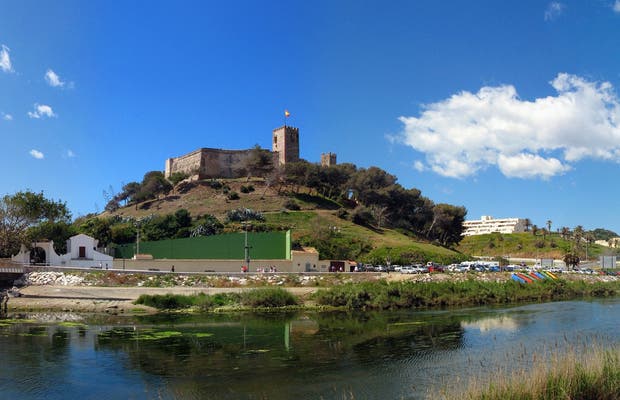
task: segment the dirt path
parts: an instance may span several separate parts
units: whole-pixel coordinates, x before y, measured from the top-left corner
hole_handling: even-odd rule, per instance
[[[10,298],[8,305],[9,312],[49,310],[79,312],[111,313],[115,314],[122,313],[133,313],[156,312],[154,308],[132,304],[141,294],[156,295],[170,294],[188,295],[202,293],[209,295],[220,293],[240,292],[251,288],[217,288],[183,287],[152,288],[148,287],[110,287],[41,285],[24,287],[20,291],[21,297]],[[303,299],[313,292],[318,288],[300,287],[285,288]]]

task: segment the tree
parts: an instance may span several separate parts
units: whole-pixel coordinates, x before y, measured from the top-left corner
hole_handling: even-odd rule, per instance
[[[36,240],[39,239],[27,235],[27,230],[43,222],[48,222],[52,223],[61,222],[70,223],[71,215],[65,202],[57,201],[46,199],[43,192],[37,193],[27,190],[21,191],[13,195],[6,195],[0,199],[0,256],[5,257],[10,257],[18,252],[21,244],[29,244],[32,239]]]
[[[548,232],[551,232],[552,221],[551,220],[547,220],[546,223],[547,228]]]
[[[248,152],[250,153],[243,164],[242,169],[250,176],[266,177],[273,169],[273,155],[270,151],[263,149],[257,144]]]
[[[532,226],[531,220],[528,218],[526,218],[524,222],[526,232],[527,231],[529,231],[531,226]]]
[[[536,224],[531,226],[531,231],[534,236],[537,236],[539,229]]]
[[[442,246],[449,246],[457,243],[462,239],[463,223],[467,212],[464,207],[459,207],[448,204],[437,204],[433,209],[433,220],[427,236],[432,239],[437,240]]]
[[[578,256],[572,253],[568,253],[564,256],[563,260],[568,268],[572,267],[574,269],[579,265],[580,261],[580,260]]]
[[[567,227],[562,227],[560,233],[561,237],[566,240],[569,238],[571,233],[569,228]]]

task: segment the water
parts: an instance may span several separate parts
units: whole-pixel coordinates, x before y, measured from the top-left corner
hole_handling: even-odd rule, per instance
[[[282,315],[253,315],[98,317],[67,314],[62,319],[75,319],[77,323],[44,322],[32,320],[0,320],[0,398],[15,399],[196,399],[416,399],[426,397],[429,391],[447,386],[460,387],[469,379],[497,379],[517,368],[541,362],[549,355],[562,354],[568,348],[580,351],[594,343],[603,346],[620,344],[618,321],[620,314],[620,298],[594,301],[570,301],[501,308],[474,308],[444,311],[418,311],[356,314],[326,313]]]

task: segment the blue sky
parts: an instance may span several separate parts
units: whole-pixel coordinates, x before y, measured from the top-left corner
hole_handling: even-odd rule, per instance
[[[0,0],[0,156],[5,167],[0,194],[9,194],[27,188],[66,201],[75,216],[104,209],[103,190],[120,190],[123,183],[140,180],[146,171],[164,169],[164,160],[203,147],[242,149],[258,144],[269,149],[272,129],[282,124],[284,108],[292,113],[288,123],[300,127],[301,157],[318,162],[321,152],[336,152],[339,162],[351,162],[363,167],[376,165],[396,175],[404,187],[417,187],[434,201],[466,206],[469,216],[526,217],[541,226],[550,218],[554,229],[561,226],[605,227],[620,232],[618,173],[620,157],[620,1],[546,1],[279,1],[60,1]]]

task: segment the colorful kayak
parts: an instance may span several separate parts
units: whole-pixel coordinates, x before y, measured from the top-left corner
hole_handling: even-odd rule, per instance
[[[534,280],[530,277],[524,274],[518,272],[513,275],[515,275],[520,278],[524,280],[527,283],[532,283],[533,281]]]
[[[539,277],[533,272],[529,272],[531,273],[526,274],[530,277],[535,280],[538,280],[539,281],[544,279]]]
[[[552,279],[555,280],[559,279],[558,278],[555,274],[549,271],[543,271],[544,273]]]
[[[526,284],[529,283],[522,278],[518,276],[514,273],[511,276],[512,279],[518,282],[524,284]]]
[[[531,272],[535,275],[539,277],[539,278],[545,280],[543,279],[548,279],[548,277],[540,272],[536,271],[533,271],[535,272]]]

